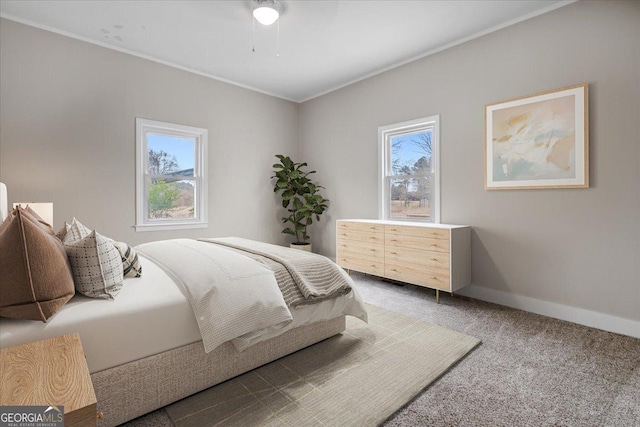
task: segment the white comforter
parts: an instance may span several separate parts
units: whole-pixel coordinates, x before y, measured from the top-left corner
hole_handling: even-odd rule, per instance
[[[202,336],[205,351],[209,352],[223,343],[247,334],[263,330],[272,332],[283,328],[292,321],[292,316],[286,304],[271,270],[257,262],[219,246],[188,239],[176,239],[148,243],[136,246],[136,250],[159,265],[181,288],[191,305]]]

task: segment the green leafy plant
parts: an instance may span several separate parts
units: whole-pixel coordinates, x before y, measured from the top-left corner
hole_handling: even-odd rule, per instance
[[[163,180],[158,180],[151,183],[149,187],[148,200],[148,209],[150,218],[161,218],[168,217],[169,210],[175,207],[175,202],[180,196],[180,191],[175,183],[168,183]]]
[[[291,160],[288,156],[276,155],[280,162],[273,165],[274,175],[270,178],[275,179],[274,192],[279,193],[282,199],[282,205],[290,214],[282,219],[284,224],[291,223],[281,232],[294,236],[297,244],[304,244],[308,240],[307,227],[313,223],[313,219],[319,220],[321,215],[328,207],[329,200],[320,195],[320,190],[325,188],[312,182],[309,176],[317,171],[306,171],[307,163],[298,163]]]

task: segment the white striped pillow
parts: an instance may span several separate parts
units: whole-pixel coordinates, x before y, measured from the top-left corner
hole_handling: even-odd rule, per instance
[[[74,217],[71,224],[66,225],[66,231],[64,241],[74,241],[79,240],[87,236],[91,233],[91,230],[82,224]]]
[[[141,276],[142,272],[142,267],[137,254],[135,250],[131,246],[124,242],[120,242],[112,241],[112,242],[120,254],[122,262],[123,270],[124,277],[129,277],[136,278]]]

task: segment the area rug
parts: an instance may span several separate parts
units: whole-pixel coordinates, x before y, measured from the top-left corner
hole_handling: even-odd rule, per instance
[[[442,375],[480,343],[478,339],[368,304],[369,325],[355,319],[347,318],[347,331],[338,335],[175,403],[165,408],[176,427],[234,426],[377,426]]]

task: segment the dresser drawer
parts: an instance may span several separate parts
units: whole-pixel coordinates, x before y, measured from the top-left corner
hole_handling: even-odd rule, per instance
[[[351,255],[359,255],[378,259],[383,262],[385,253],[383,244],[373,243],[367,243],[353,240],[343,239],[339,239],[337,245],[337,254],[348,252]]]
[[[354,270],[379,276],[383,276],[385,271],[384,266],[384,257],[380,256],[368,256],[346,251],[342,251],[338,250],[336,258],[336,261],[338,265],[344,268]]]
[[[337,221],[337,231],[360,231],[365,232],[384,233],[385,227],[384,225],[380,224],[361,222]]]
[[[358,241],[359,242],[377,244],[384,244],[384,232],[367,231],[346,229],[337,229],[337,241],[340,242],[344,240]]]
[[[451,291],[449,271],[444,272],[440,270],[434,270],[426,268],[418,268],[415,266],[410,266],[385,262],[384,276],[389,278],[414,284],[447,291]]]
[[[444,253],[449,253],[450,245],[449,239],[437,239],[426,237],[414,236],[395,234],[389,234],[385,233],[385,244],[388,248],[393,247],[401,247],[410,248],[428,251],[432,251]]]
[[[393,264],[419,267],[432,270],[436,270],[444,272],[448,272],[450,267],[450,259],[447,253],[410,248],[400,247],[388,247],[385,251],[385,262]]]
[[[385,266],[388,266],[392,271],[399,272],[410,272],[424,276],[437,275],[448,280],[450,273],[449,267],[440,265],[418,264],[409,262],[405,260],[391,260],[387,258],[385,261]]]
[[[385,234],[397,236],[410,236],[444,240],[449,240],[449,229],[444,229],[425,227],[408,226],[394,225],[385,225]]]

